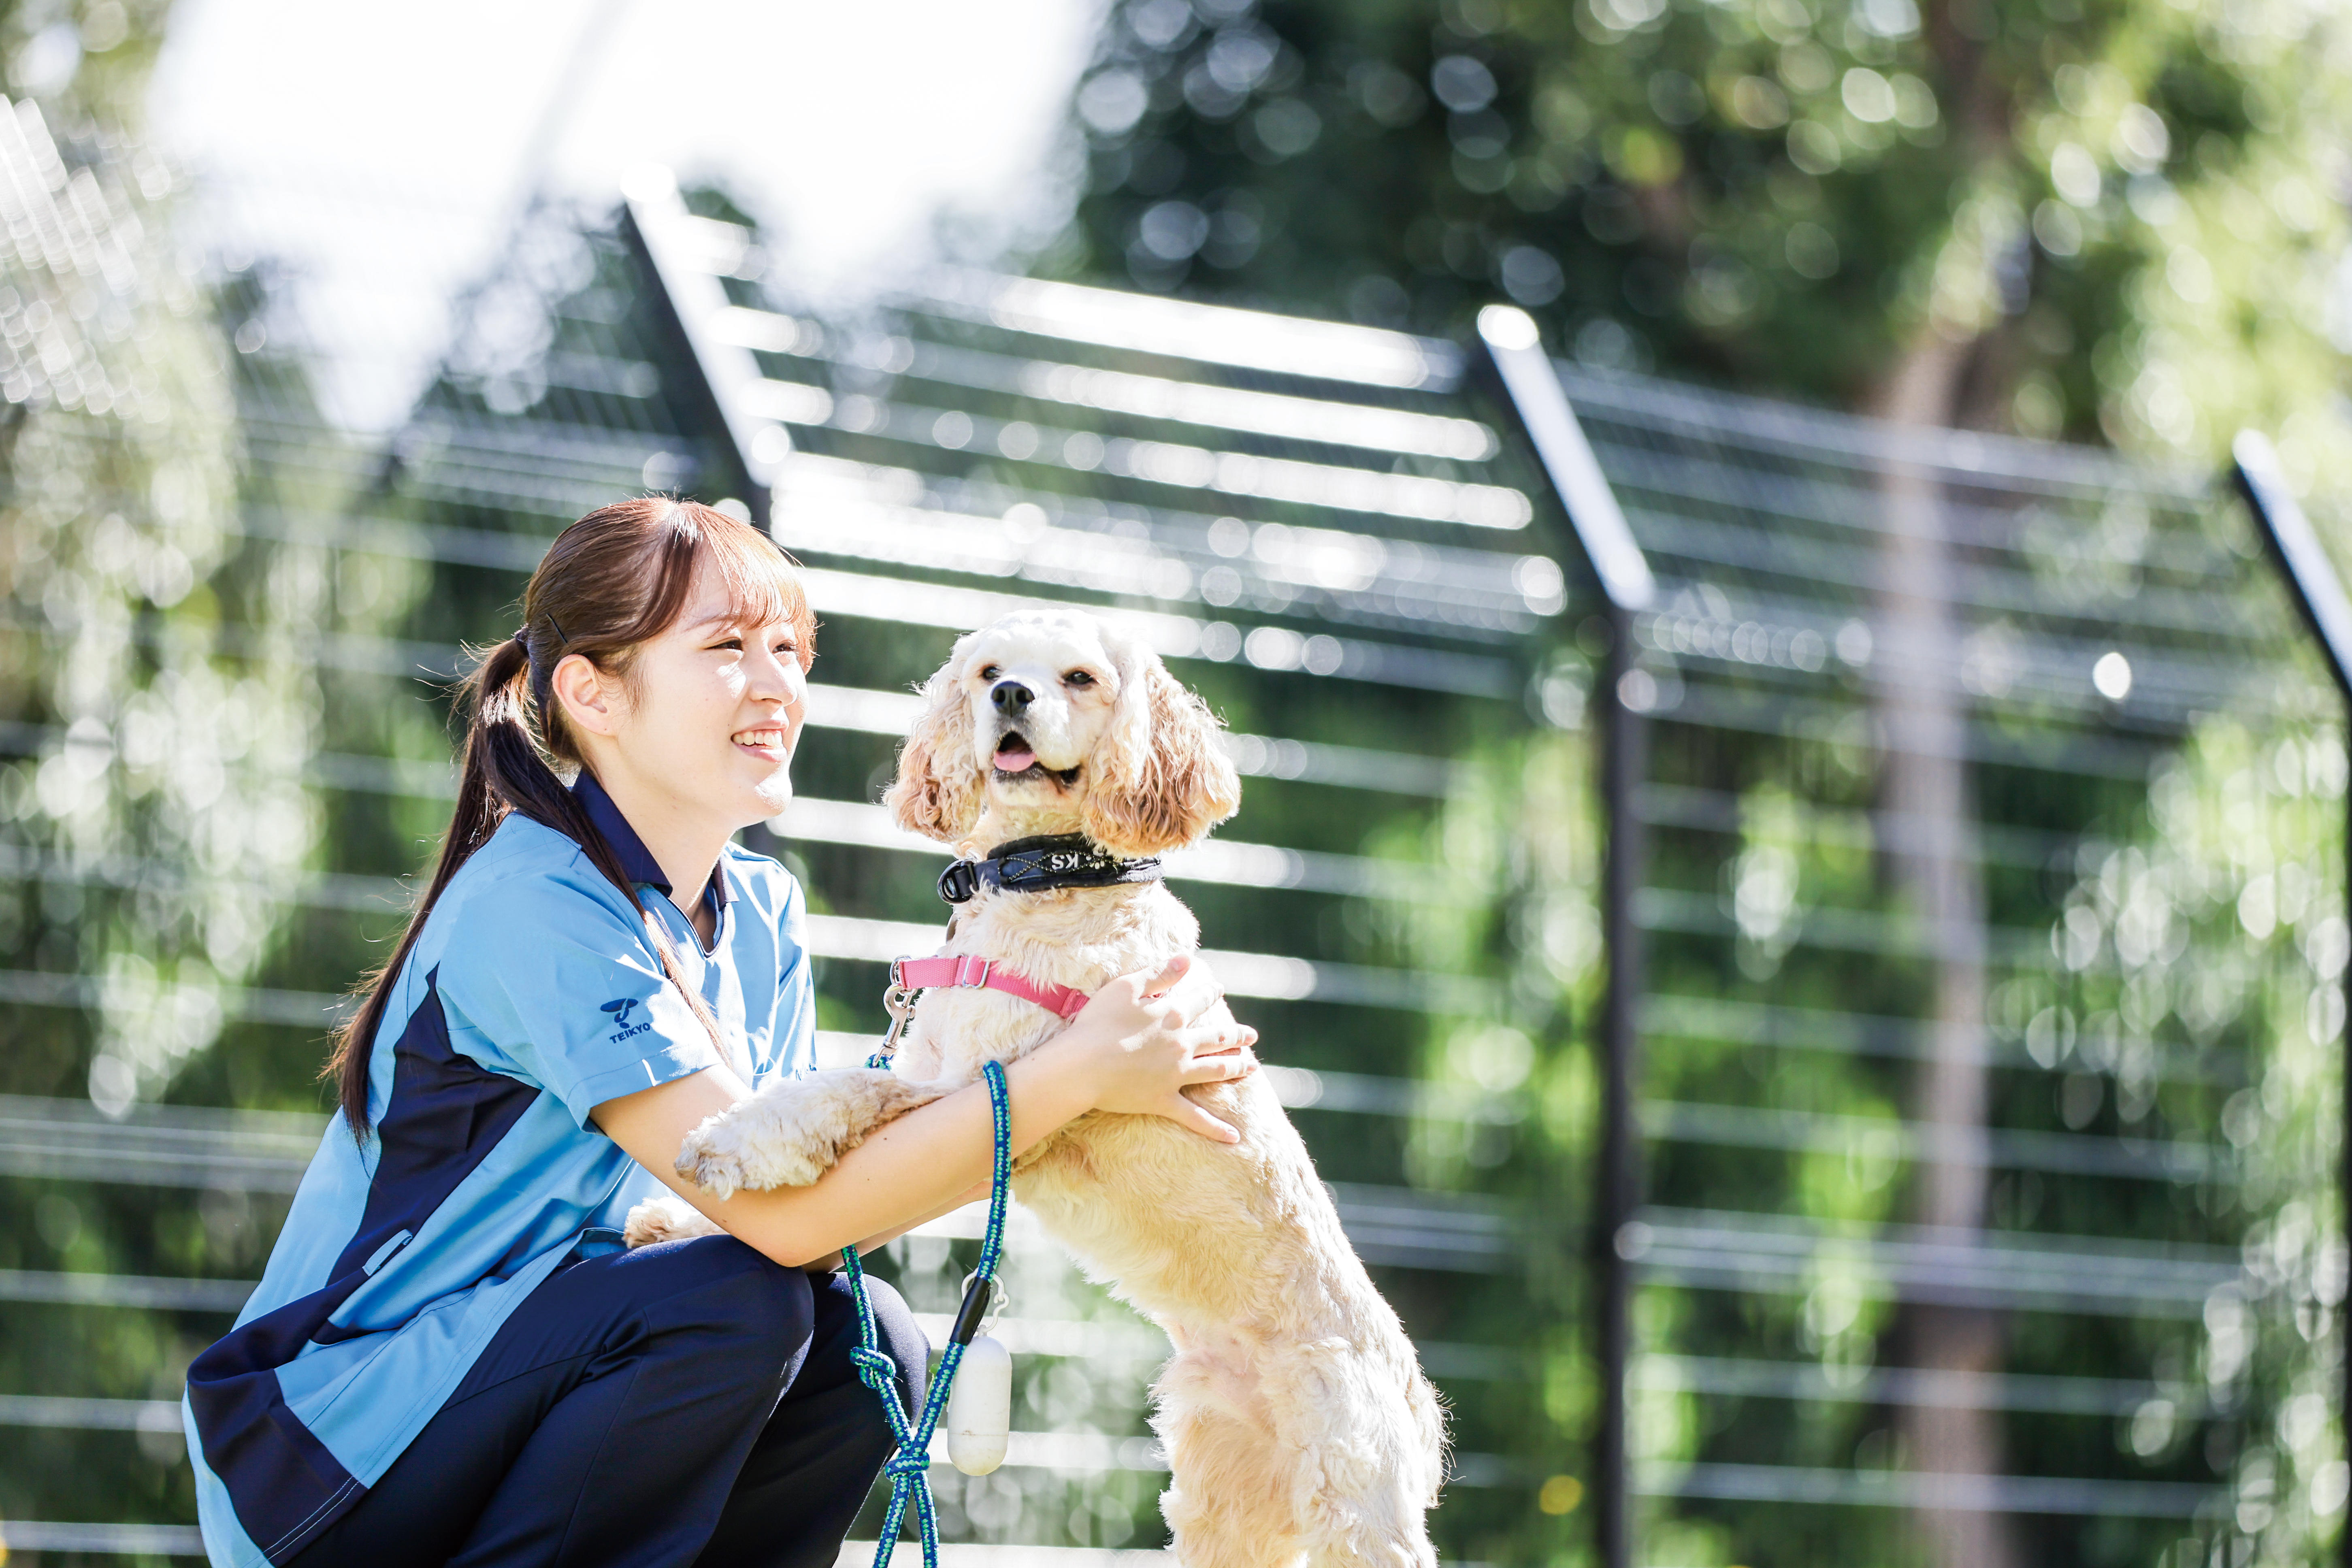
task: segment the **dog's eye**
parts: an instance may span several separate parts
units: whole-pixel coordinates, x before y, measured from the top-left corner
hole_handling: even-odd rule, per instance
[[[1095,677],[1085,669],[1076,669],[1066,673],[1064,679],[1066,684],[1074,688],[1086,688],[1095,684]]]
[[[1000,668],[994,665],[986,665],[978,671],[978,679],[983,681],[993,682],[1001,673]]]

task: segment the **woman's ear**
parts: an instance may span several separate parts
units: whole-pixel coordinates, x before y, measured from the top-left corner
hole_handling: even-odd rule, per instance
[[[616,732],[623,697],[620,682],[608,682],[604,674],[585,655],[572,654],[563,657],[550,676],[550,686],[564,722],[575,731],[610,737]]]
[[[1239,781],[1220,741],[1221,723],[1200,699],[1174,679],[1157,655],[1131,641],[1118,659],[1123,681],[1112,720],[1091,761],[1083,813],[1087,836],[1108,851],[1131,857],[1156,855],[1197,842],[1238,808]]]
[[[962,641],[925,688],[925,708],[901,752],[897,776],[883,800],[901,827],[950,844],[960,840],[977,824],[985,803],[984,779],[975,753],[969,702],[957,678],[965,662]]]

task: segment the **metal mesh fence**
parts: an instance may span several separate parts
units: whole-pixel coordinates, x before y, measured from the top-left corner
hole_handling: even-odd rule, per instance
[[[222,334],[205,364],[242,461],[195,472],[196,426],[122,458],[119,409],[73,414],[27,382],[14,505],[37,474],[100,476],[44,502],[73,552],[20,561],[5,608],[11,676],[0,779],[0,994],[19,1044],[0,1102],[0,1177],[30,1223],[5,1241],[0,1497],[18,1552],[192,1551],[171,1385],[243,1296],[320,1120],[308,1079],[340,991],[395,926],[452,787],[442,703],[466,643],[499,637],[547,539],[588,506],[649,488],[741,503],[803,558],[824,629],[795,805],[764,837],[810,887],[825,1051],[846,1061],[880,1024],[881,961],[935,944],[937,856],[874,805],[922,679],[959,632],[1024,602],[1082,604],[1139,632],[1231,721],[1244,814],[1173,870],[1363,1253],[1454,1405],[1458,1469],[1435,1522],[1448,1562],[1577,1561],[1622,1492],[1643,1563],[1911,1562],[1938,1531],[1999,1562],[2206,1563],[2336,1531],[2347,1491],[2335,1400],[2346,1268],[2337,1197],[2344,753],[2336,698],[2246,516],[2200,479],[2032,444],[1910,432],[1652,382],[1559,373],[1655,589],[1622,630],[1558,565],[1575,555],[1536,467],[1453,344],[1043,281],[951,273],[851,316],[797,301],[739,212],[649,184],[615,216],[537,203],[477,287],[425,390],[387,437],[342,423],[409,370],[334,359],[360,332],[264,261],[211,276]],[[1028,1234],[1013,1263],[1017,1437],[1005,1471],[942,1487],[951,1537],[1073,1565],[1160,1539],[1141,1398],[1160,1340]],[[1638,966],[1640,1201],[1591,1179],[1608,1085],[1610,933]],[[972,1240],[951,1220],[897,1244],[885,1266],[924,1312],[944,1315]],[[1595,1231],[1628,1307],[1618,1339],[1582,1266]],[[1609,896],[1610,832],[1642,874]],[[1596,739],[1640,739],[1613,775]]]
[[[1643,1177],[1602,1239],[1629,1309],[1627,1339],[1604,1376],[1622,1393],[1623,1552],[1637,1562],[2207,1563],[2314,1552],[2337,1530],[2347,1489],[2336,1414],[2346,1268],[2338,1200],[2345,761],[2338,696],[2245,507],[2206,479],[1998,437],[1926,432],[1561,367],[1559,378],[1656,580],[1602,690],[1638,752],[1612,820],[1641,857],[1623,917],[1640,957],[1623,1111]],[[1587,622],[1587,666],[1608,658],[1609,622]]]

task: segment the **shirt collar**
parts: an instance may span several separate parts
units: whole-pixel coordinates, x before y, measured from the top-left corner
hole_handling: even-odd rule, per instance
[[[573,794],[613,850],[624,873],[634,882],[652,885],[667,896],[672,892],[671,882],[622,812],[591,771],[583,767],[572,787]],[[716,911],[724,911],[729,899],[723,860],[714,868],[705,895]]]

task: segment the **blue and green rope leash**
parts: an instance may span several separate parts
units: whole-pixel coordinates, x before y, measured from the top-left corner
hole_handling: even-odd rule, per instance
[[[1011,1168],[1009,1091],[1002,1064],[991,1060],[982,1069],[990,1098],[993,1128],[992,1191],[980,1261],[968,1289],[919,1418],[911,1426],[897,1382],[898,1365],[880,1348],[856,1248],[844,1248],[845,1271],[859,1316],[860,1345],[851,1353],[860,1379],[877,1394],[898,1447],[882,1472],[890,1479],[891,1496],[878,1538],[874,1568],[888,1568],[910,1500],[917,1519],[925,1568],[938,1568],[938,1534],[935,1507],[928,1481],[930,1443],[966,1349],[987,1315],[1002,1256]],[[869,1066],[887,1066],[887,1058],[877,1057]]]

